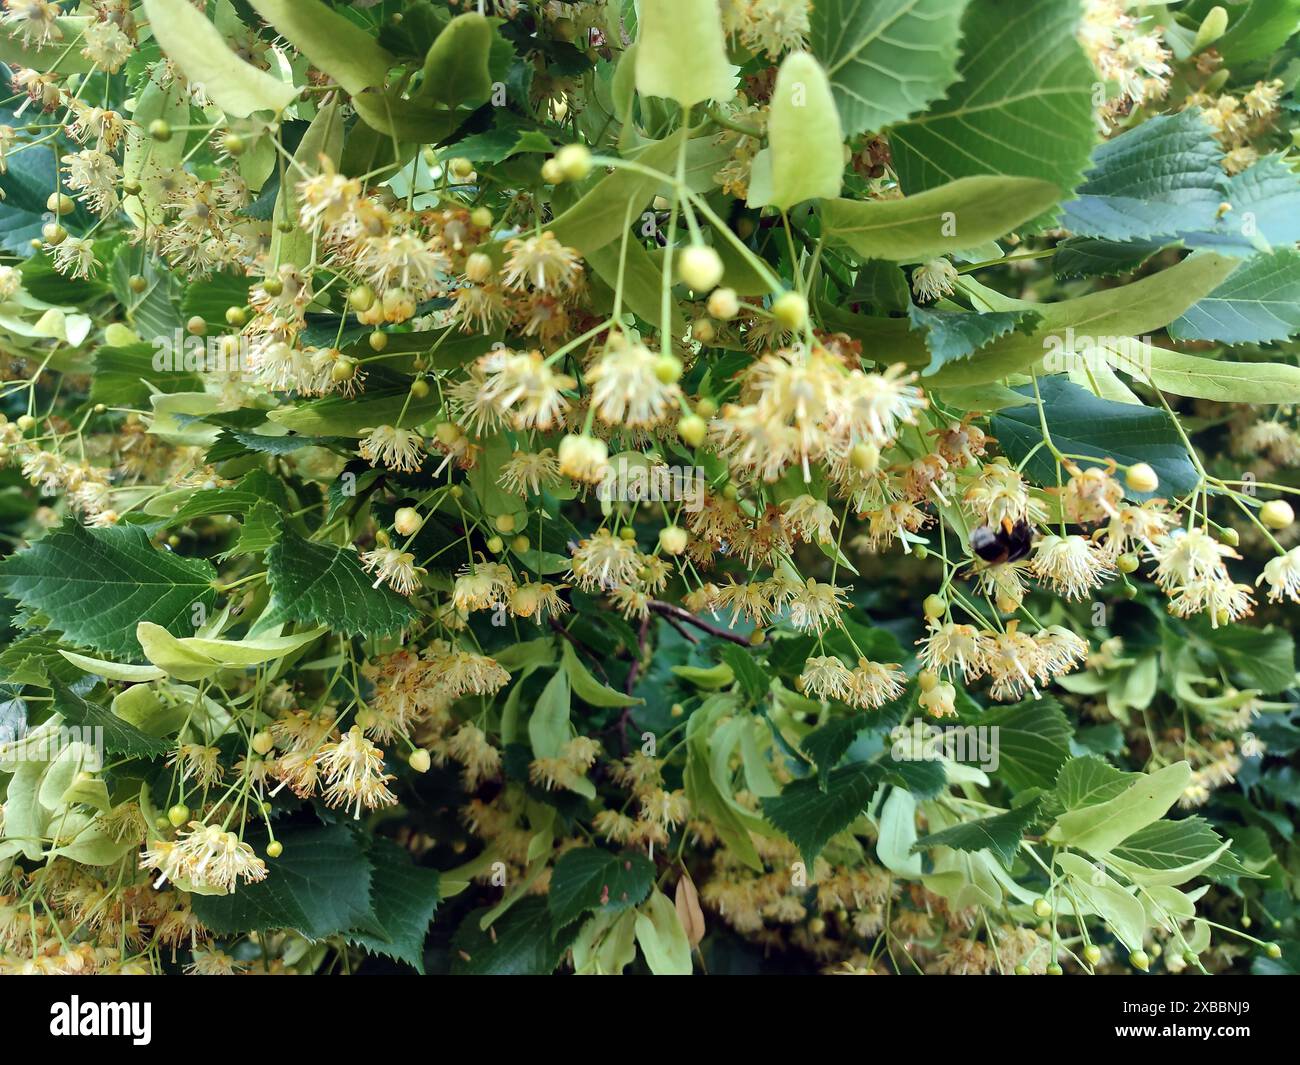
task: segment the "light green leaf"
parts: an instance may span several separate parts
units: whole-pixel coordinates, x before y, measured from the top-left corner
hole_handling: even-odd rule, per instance
[[[1067,812],[1058,817],[1046,838],[1055,843],[1080,849],[1097,856],[1108,854],[1117,845],[1134,833],[1161,818],[1182,794],[1191,778],[1191,766],[1185,761],[1167,766],[1153,773],[1144,775],[1115,797],[1103,802]]]
[[[341,155],[343,140],[343,119],[340,100],[333,98],[320,109],[304,134],[288,167],[287,180],[281,183],[272,214],[271,261],[301,267],[311,261],[312,235],[298,225],[297,185],[306,177],[317,174],[322,167],[321,156],[336,166]],[[291,223],[291,228],[286,232],[281,231],[280,223]]]
[[[636,939],[652,973],[656,975],[690,975],[692,971],[691,948],[672,901],[656,888],[647,903],[638,911],[635,927]]]
[[[813,6],[809,18],[811,50],[825,64],[844,128],[850,136],[866,131],[879,130],[918,113],[942,94],[955,79],[961,18],[968,0],[819,0]]]
[[[278,659],[313,642],[328,630],[323,625],[306,632],[289,636],[250,636],[238,641],[189,637],[178,639],[159,626],[142,621],[137,627],[137,638],[150,662],[176,679],[190,682],[206,678],[226,668],[244,668]]]
[[[754,161],[748,203],[751,208],[770,204],[785,210],[804,200],[831,198],[839,195],[844,164],[843,136],[827,76],[820,63],[806,52],[791,52],[781,63],[773,90],[767,128],[769,145]]]
[[[848,246],[861,258],[902,262],[918,262],[949,254],[1002,236],[1045,212],[1061,199],[1061,190],[1055,185],[1032,177],[969,176],[900,199],[867,201],[847,199],[829,200],[821,206],[824,230],[829,240]]]
[[[88,673],[104,677],[108,679],[137,683],[160,679],[167,674],[155,666],[123,664],[82,655],[60,649],[59,653],[69,662]]]
[[[570,691],[568,675],[563,669],[554,674],[539,696],[528,724],[528,735],[535,758],[554,758],[559,756],[561,748],[570,740]]]
[[[423,69],[423,79],[417,91],[418,98],[434,101],[453,109],[464,104],[476,105],[487,100],[492,91],[492,79],[489,69],[489,57],[494,36],[493,22],[474,11],[456,16],[439,35],[428,52]]]
[[[54,710],[68,723],[91,728],[101,728],[106,752],[134,758],[155,758],[170,750],[171,744],[146,734],[124,719],[117,716],[108,708],[84,698],[55,679],[52,684]]]
[[[246,117],[257,111],[270,111],[278,115],[299,95],[296,88],[253,66],[237,56],[211,21],[186,0],[143,0],[143,6],[156,40],[168,58],[178,66],[190,82],[201,87],[208,99],[228,114],[237,117]]]
[[[123,159],[124,184],[140,184],[139,195],[126,195],[123,200],[124,211],[137,226],[145,226],[145,218],[156,219],[163,216],[163,204],[168,200],[173,171],[179,167],[185,151],[185,136],[175,136],[164,142],[157,141],[146,133],[153,121],[161,120],[174,128],[188,126],[190,110],[187,93],[175,79],[169,79],[163,84],[167,69],[160,63],[137,96]]]
[[[393,57],[357,24],[317,0],[250,0],[252,7],[283,36],[306,56],[314,66],[334,79],[350,94],[357,94],[368,88],[383,85],[389,69],[394,63]]]
[[[1177,395],[1226,403],[1273,404],[1300,404],[1300,368],[1280,361],[1237,362],[1194,355],[1148,345],[1143,349],[1149,361],[1147,376],[1151,383],[1163,391]]]
[[[643,704],[644,700],[617,691],[599,682],[579,659],[571,644],[566,639],[562,644],[562,659],[563,669],[567,673],[573,693],[585,702],[593,706],[606,707],[625,707]]]
[[[728,101],[736,83],[734,69],[728,60],[720,10],[715,0],[655,0],[640,7],[635,72],[636,89],[641,95],[669,98],[688,108],[704,100]]]
[[[1066,872],[1070,886],[1083,908],[1100,916],[1112,931],[1130,951],[1141,947],[1146,927],[1146,913],[1139,899],[1100,868],[1079,855],[1069,853],[1056,855],[1056,864]]]

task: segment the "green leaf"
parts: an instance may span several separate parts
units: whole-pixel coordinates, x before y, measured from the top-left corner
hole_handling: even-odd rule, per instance
[[[254,554],[268,549],[277,543],[281,534],[280,512],[275,506],[267,502],[259,502],[249,510],[240,528],[239,538],[236,543],[223,557],[229,558],[244,554]]]
[[[551,877],[547,903],[553,924],[557,929],[566,926],[587,912],[612,913],[638,906],[648,895],[655,879],[655,865],[643,855],[630,851],[619,854],[596,848],[578,848],[564,853],[555,864]]]
[[[54,23],[61,37],[43,44],[38,44],[25,40],[20,31],[21,22],[7,23],[4,29],[0,29],[0,61],[11,66],[23,66],[50,73],[86,73],[94,69],[93,62],[81,54],[81,46],[76,44],[82,37],[92,19],[84,16],[57,17]]]
[[[1159,476],[1158,494],[1166,498],[1191,492],[1199,482],[1199,476],[1171,417],[1165,411],[1134,404],[1101,399],[1060,375],[1041,379],[1039,389],[1048,426],[1056,447],[1067,454],[1096,456],[1097,463],[1081,462],[1082,467],[1102,465],[1108,457],[1125,466],[1140,462],[1149,463]],[[1022,462],[1042,439],[1038,405],[1034,404],[999,412],[991,421],[991,428],[1012,462]],[[1056,474],[1055,460],[1041,448],[1024,465],[1028,475],[1042,484],[1054,483]]]
[[[552,677],[538,698],[528,724],[528,734],[534,758],[554,758],[559,756],[561,749],[571,738],[570,716],[571,702],[568,675],[565,670],[559,670]]]
[[[90,397],[94,402],[117,406],[146,407],[153,390],[169,393],[202,390],[198,375],[190,372],[160,371],[154,369],[155,345],[142,343],[119,347],[104,346],[95,349],[95,366]]]
[[[636,939],[652,973],[656,975],[691,975],[692,969],[690,944],[672,901],[656,888],[647,903],[637,914],[635,928]]]
[[[1171,115],[1157,115],[1097,147],[1092,157],[1092,166],[1075,199],[1064,206],[1063,225],[1077,235],[1119,241],[1163,237],[1170,242],[1181,232],[1213,229],[1218,223],[1217,212],[1226,195],[1226,178],[1219,164],[1222,153],[1200,111],[1193,108]]]
[[[1097,75],[1075,37],[1079,13],[1078,3],[1059,0],[1024,0],[1011,7],[996,0],[971,0],[962,20],[963,54],[958,66],[958,78],[943,100],[915,119],[895,128],[890,135],[893,164],[905,192],[910,194],[971,175],[1006,175],[1041,179],[1068,191],[1078,185],[1096,137],[1092,100]]]
[[[1241,64],[1260,61],[1279,51],[1300,25],[1300,0],[1230,0],[1228,5],[1229,23],[1226,33],[1214,43],[1214,48],[1223,58],[1225,64],[1235,67]],[[1214,4],[1211,0],[1199,0],[1187,14],[1199,21]]]
[[[922,376],[930,376],[952,361],[970,357],[981,348],[1014,329],[1028,332],[1039,319],[1037,312],[1017,311],[974,313],[924,309],[913,305],[908,312],[913,328],[924,332],[926,344],[931,354],[931,361],[922,372]]]
[[[942,846],[962,851],[991,850],[1007,866],[1011,865],[1018,851],[1025,829],[1036,819],[1038,803],[1028,802],[1021,806],[1002,814],[958,824],[920,838],[912,846],[912,852]]]
[[[640,8],[636,47],[635,74],[636,89],[641,95],[669,98],[686,108],[705,100],[725,102],[731,98],[736,80],[733,68],[728,60],[720,10],[714,0],[657,0]]]
[[[573,693],[585,702],[593,706],[604,707],[625,707],[643,704],[644,700],[617,691],[599,682],[581,661],[570,643],[566,639],[562,643],[562,666],[568,677]]]
[[[809,16],[811,50],[826,66],[844,129],[848,135],[880,129],[915,115],[940,96],[955,79],[961,18],[968,0],[818,0]]]
[[[405,850],[385,839],[376,837],[371,843],[368,855],[373,867],[370,897],[377,932],[353,931],[349,938],[367,949],[409,964],[420,974],[424,974],[424,941],[440,900],[438,871],[416,866]]]
[[[765,869],[750,835],[750,828],[741,812],[713,774],[709,746],[710,734],[719,719],[737,708],[736,700],[730,695],[719,695],[708,698],[688,719],[686,734],[687,760],[683,776],[683,787],[692,809],[699,816],[710,822],[731,851],[748,867],[758,873]]]
[[[1191,778],[1191,766],[1185,761],[1167,766],[1153,773],[1143,775],[1114,797],[1102,802],[1069,811],[1059,816],[1046,838],[1053,842],[1083,850],[1098,856],[1109,853],[1120,842],[1163,816],[1182,794]]]
[[[1288,249],[1255,257],[1242,265],[1220,285],[1189,308],[1169,326],[1169,335],[1177,340],[1209,340],[1232,344],[1251,343],[1258,344],[1285,340],[1300,331],[1300,252]]]
[[[333,98],[318,111],[295,150],[288,180],[281,183],[272,214],[271,261],[301,267],[311,262],[313,246],[312,235],[300,227],[297,188],[302,179],[320,172],[322,155],[335,165],[341,157],[344,131],[340,100]],[[287,232],[280,229],[283,223],[290,223]]]
[[[215,603],[215,570],[206,560],[187,558],[155,548],[140,527],[85,528],[73,519],[0,563],[0,583],[7,594],[30,609],[41,611],[73,643],[127,658],[140,656],[134,628],[139,621],[153,622],[175,634],[193,634],[198,605],[205,616]]]
[[[1060,352],[1068,341],[1079,347],[1088,342],[1108,344],[1160,330],[1204,295],[1208,295],[1238,264],[1238,260],[1210,253],[1198,253],[1167,269],[1127,285],[1095,292],[1076,298],[1045,304],[994,296],[989,290],[980,290],[981,297],[989,295],[986,306],[981,299],[980,310],[1030,309],[1043,315],[1040,324],[1030,337],[1014,332],[994,341],[975,358],[951,364],[930,378],[930,389],[982,385],[1031,368],[1052,351]],[[929,357],[921,344],[921,362]]]
[[[1071,237],[1057,245],[1052,262],[1055,275],[1058,279],[1093,277],[1112,277],[1136,271],[1162,248],[1162,242],[1117,242],[1088,237]]]
[[[1188,247],[1214,248],[1248,257],[1258,251],[1295,244],[1300,238],[1300,178],[1281,154],[1270,154],[1245,170],[1228,178],[1223,199],[1232,209],[1222,213],[1213,227],[1203,232],[1184,232],[1181,237]]]
[[[1033,787],[1052,788],[1061,767],[1070,757],[1069,741],[1072,734],[1070,723],[1055,698],[1044,697],[989,709],[977,718],[978,725],[997,729],[999,765],[989,773],[1018,790]]]
[[[298,89],[243,61],[231,50],[220,32],[207,17],[186,0],[143,0],[144,9],[155,38],[167,57],[181,69],[188,81],[201,87],[210,101],[228,114],[237,117],[246,117],[257,111],[269,111],[278,115],[298,96]]]
[[[83,698],[60,681],[53,680],[51,686],[53,693],[53,708],[67,723],[88,728],[101,728],[105,751],[133,758],[157,758],[171,750],[172,744],[150,736],[116,715],[106,707]]]
[[[735,644],[729,643],[722,648],[721,655],[724,663],[729,666],[745,695],[754,705],[762,705],[768,694],[772,680],[755,659],[754,654]]]
[[[1162,819],[1137,831],[1113,848],[1106,860],[1131,880],[1144,885],[1176,886],[1204,873],[1222,859],[1226,858],[1235,875],[1254,876],[1228,851],[1228,845],[1205,820],[1198,816],[1175,821]]]
[[[423,79],[417,91],[418,98],[435,101],[453,109],[463,104],[476,105],[485,102],[492,93],[492,79],[489,69],[489,58],[495,33],[493,22],[476,12],[467,12],[452,19],[430,48],[423,69]]]
[[[188,94],[177,80],[169,77],[165,65],[159,64],[144,87],[136,96],[136,107],[132,115],[134,125],[128,136],[123,163],[124,184],[138,183],[142,188],[137,196],[125,196],[123,202],[124,211],[136,225],[144,226],[146,217],[153,220],[163,216],[164,204],[168,199],[172,172],[179,167],[185,152],[185,136],[174,136],[166,142],[157,141],[145,132],[155,120],[162,120],[174,128],[188,126],[190,111]]]
[[[1135,950],[1142,945],[1147,923],[1145,910],[1135,894],[1122,886],[1104,871],[1077,854],[1057,854],[1056,863],[1067,875],[1070,888],[1084,910],[1101,916],[1111,930],[1129,950]]]
[[[1054,795],[1062,810],[1073,810],[1107,801],[1119,795],[1140,778],[1140,774],[1118,770],[1094,754],[1071,759],[1062,767],[1056,781]]]
[[[559,965],[577,928],[573,927],[553,935],[545,898],[527,898],[516,904],[484,931],[479,924],[487,909],[475,910],[465,917],[452,939],[453,956],[452,975],[549,975]]]
[[[1281,693],[1295,684],[1295,647],[1293,635],[1285,629],[1270,625],[1262,629],[1240,626],[1221,626],[1216,629],[1203,620],[1196,626],[1199,637],[1209,645],[1224,668],[1233,674],[1242,687],[1254,688],[1263,694]]]
[[[318,0],[250,0],[252,7],[296,48],[302,52],[314,66],[334,79],[350,94],[357,94],[368,88],[383,85],[394,59],[378,42],[355,23]]]
[[[828,240],[847,246],[863,258],[902,262],[918,262],[957,252],[1001,236],[1043,214],[1062,198],[1057,185],[1032,177],[978,176],[963,176],[948,183],[897,199],[867,201],[847,199],[833,199],[821,204],[824,231]]]
[[[863,814],[872,795],[883,779],[879,769],[864,763],[856,763],[830,771],[823,790],[815,778],[805,778],[788,783],[779,796],[761,799],[760,804],[765,816],[797,846],[810,869],[827,843]]]
[[[283,844],[282,856],[268,862],[268,876],[260,882],[242,885],[227,895],[191,895],[195,915],[207,928],[220,935],[291,929],[312,940],[374,926],[376,914],[370,903],[372,868],[355,832],[346,824],[282,828],[275,836]],[[262,832],[246,840],[261,855],[268,841]]]
[[[362,569],[356,553],[333,545],[309,542],[286,530],[279,542],[267,550],[268,582],[273,593],[272,608],[259,624],[263,629],[276,622],[289,620],[326,625],[335,632],[373,636],[396,632],[410,623],[416,614],[405,599],[385,587],[374,587],[372,579]]]
[[[1225,403],[1272,404],[1292,404],[1300,402],[1300,368],[1280,361],[1242,362],[1210,358],[1149,346],[1144,349],[1150,361],[1146,376],[1158,389],[1177,395]]]
[[[804,200],[836,197],[840,191],[844,160],[843,135],[825,71],[817,60],[804,51],[789,53],[780,65],[772,94],[767,129],[769,146],[754,159],[747,206],[758,207],[770,204],[785,210]]]

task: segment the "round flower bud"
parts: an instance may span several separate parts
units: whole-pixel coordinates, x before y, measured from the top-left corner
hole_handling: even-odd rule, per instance
[[[555,185],[562,183],[564,179],[564,174],[558,163],[553,158],[547,160],[543,163],[540,171],[542,179],[546,184]]]
[[[222,146],[226,153],[232,156],[239,156],[243,154],[246,148],[246,143],[243,137],[235,133],[231,132],[224,135],[221,142]]]
[[[1034,900],[1032,907],[1034,914],[1040,918],[1046,918],[1052,914],[1052,904],[1045,898],[1040,897]]]
[[[947,610],[947,603],[944,598],[936,594],[931,594],[926,597],[923,603],[923,610],[924,614],[927,619],[935,619],[943,616]]]
[[[516,516],[512,513],[504,513],[496,516],[494,523],[496,530],[502,533],[511,533],[515,531],[516,527]]]
[[[522,554],[530,550],[531,546],[531,540],[525,535],[522,534],[515,537],[510,544],[511,550],[517,554]]]
[[[412,751],[408,758],[408,763],[415,772],[423,774],[429,770],[431,766],[431,758],[430,753],[426,750],[421,748]]]
[[[771,311],[778,323],[788,330],[795,331],[801,329],[806,324],[808,316],[808,305],[806,299],[801,295],[795,292],[785,292],[772,303]]]
[[[576,143],[563,146],[555,153],[554,160],[566,180],[575,181],[583,179],[592,171],[592,159],[590,150],[583,144]]]
[[[416,399],[421,399],[426,398],[429,394],[430,388],[427,381],[423,378],[416,378],[412,382],[409,390],[412,397]]]
[[[265,755],[274,747],[274,740],[272,735],[269,731],[263,730],[256,733],[251,740],[251,746],[254,752],[260,755]]]
[[[1146,951],[1138,949],[1131,952],[1129,956],[1130,963],[1136,968],[1142,971],[1148,971],[1150,963],[1150,958]]]
[[[487,281],[493,274],[493,263],[490,256],[481,252],[474,252],[466,259],[465,274],[468,280],[477,284],[481,284]]]
[[[708,292],[717,286],[723,275],[723,265],[720,257],[714,249],[706,245],[691,245],[681,250],[677,257],[677,272],[679,277],[688,287],[697,292]]]
[[[242,307],[232,306],[226,309],[224,317],[228,325],[238,328],[246,324],[247,320],[247,315],[245,311]]]
[[[880,455],[879,449],[876,445],[869,443],[861,443],[854,446],[850,451],[849,457],[852,465],[859,472],[868,476],[874,473],[878,467]]]
[[[655,377],[663,384],[672,384],[679,380],[683,372],[683,365],[681,359],[672,354],[664,354],[657,359],[654,366]]]
[[[1133,553],[1126,553],[1119,556],[1116,562],[1116,567],[1122,574],[1130,574],[1136,571],[1139,566],[1139,559],[1137,555]]]
[[[356,376],[358,366],[357,361],[349,357],[344,356],[337,359],[331,369],[331,380],[336,383],[341,383],[351,380]]]
[[[735,317],[740,311],[739,299],[735,290],[728,287],[716,288],[709,297],[707,305],[708,311],[711,316],[720,320],[729,320]]]
[[[377,330],[369,334],[368,339],[369,346],[374,352],[378,353],[384,351],[387,347],[389,342],[388,335],[380,330]]]
[[[368,310],[375,302],[375,291],[368,285],[360,285],[352,289],[348,294],[348,304],[355,311],[362,312]]]
[[[698,400],[694,407],[695,413],[706,420],[713,417],[717,412],[718,408],[716,402],[709,398],[705,397]]]
[[[1145,493],[1155,491],[1159,484],[1158,476],[1152,467],[1146,463],[1137,463],[1129,468],[1126,475],[1126,480],[1129,487],[1137,492]]]
[[[491,211],[485,207],[478,207],[473,210],[470,217],[473,225],[480,228],[488,228],[492,226],[494,220]]]
[[[489,552],[493,554],[501,554],[504,550],[504,540],[499,536],[494,536],[489,538],[486,545]]]
[[[463,180],[469,178],[474,172],[474,168],[473,164],[468,158],[458,157],[452,159],[449,164],[450,173],[459,180]]]
[[[688,541],[688,533],[683,527],[671,525],[660,529],[658,537],[660,546],[669,555],[680,555],[686,548]]]
[[[148,128],[149,136],[154,140],[160,143],[164,143],[170,141],[173,135],[172,129],[169,123],[161,119],[155,119],[150,124]]]
[[[65,194],[56,192],[51,194],[47,199],[47,209],[59,215],[67,215],[71,213],[75,210],[76,205],[72,198]]]
[[[283,852],[283,844],[277,840],[273,840],[267,845],[266,852],[267,856],[273,859],[280,857]]]
[[[398,508],[394,516],[393,527],[398,534],[404,536],[411,536],[418,532],[423,524],[423,519],[416,509],[409,507]]]
[[[716,330],[711,320],[704,318],[693,321],[691,328],[692,339],[703,344],[711,344],[716,337]]]
[[[55,222],[48,222],[42,228],[42,235],[45,242],[52,246],[61,244],[67,237],[67,232],[62,226]]]
[[[1267,501],[1260,509],[1259,516],[1264,525],[1273,530],[1281,530],[1292,524],[1296,518],[1292,506],[1282,499]]]
[[[200,316],[195,315],[189,318],[186,324],[186,328],[187,332],[194,336],[202,336],[206,333],[207,327],[206,321]]]
[[[704,442],[707,431],[707,426],[703,419],[697,415],[692,414],[684,417],[678,422],[677,429],[682,440],[692,447],[698,447]]]
[[[261,287],[265,293],[273,298],[280,296],[284,290],[284,283],[277,277],[268,277],[263,280]]]
[[[1087,944],[1083,950],[1082,955],[1087,964],[1095,966],[1101,960],[1102,952],[1100,948],[1095,944]]]
[[[180,827],[186,823],[190,818],[190,810],[186,805],[177,803],[168,809],[167,814],[168,820],[173,827]]]

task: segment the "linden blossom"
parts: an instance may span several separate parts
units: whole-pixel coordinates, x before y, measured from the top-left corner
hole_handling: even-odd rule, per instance
[[[620,456],[606,467],[605,475],[597,488],[597,497],[603,501],[646,502],[682,502],[685,510],[692,513],[698,512],[703,508],[705,491],[705,473],[701,467],[684,467],[628,461],[626,457]]]
[[[73,994],[68,1002],[56,1002],[51,1005],[50,1035],[58,1037],[131,1037],[133,1045],[140,1046],[150,1045],[152,1035],[152,1004],[148,1002],[82,1002],[79,996]]]

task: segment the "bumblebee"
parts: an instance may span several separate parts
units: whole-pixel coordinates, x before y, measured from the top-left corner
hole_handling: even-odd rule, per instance
[[[1023,520],[1013,523],[1005,517],[998,527],[982,526],[973,530],[970,535],[970,547],[979,558],[990,565],[995,565],[1018,561],[1026,557],[1031,552],[1034,536],[1033,530],[1028,522]]]

